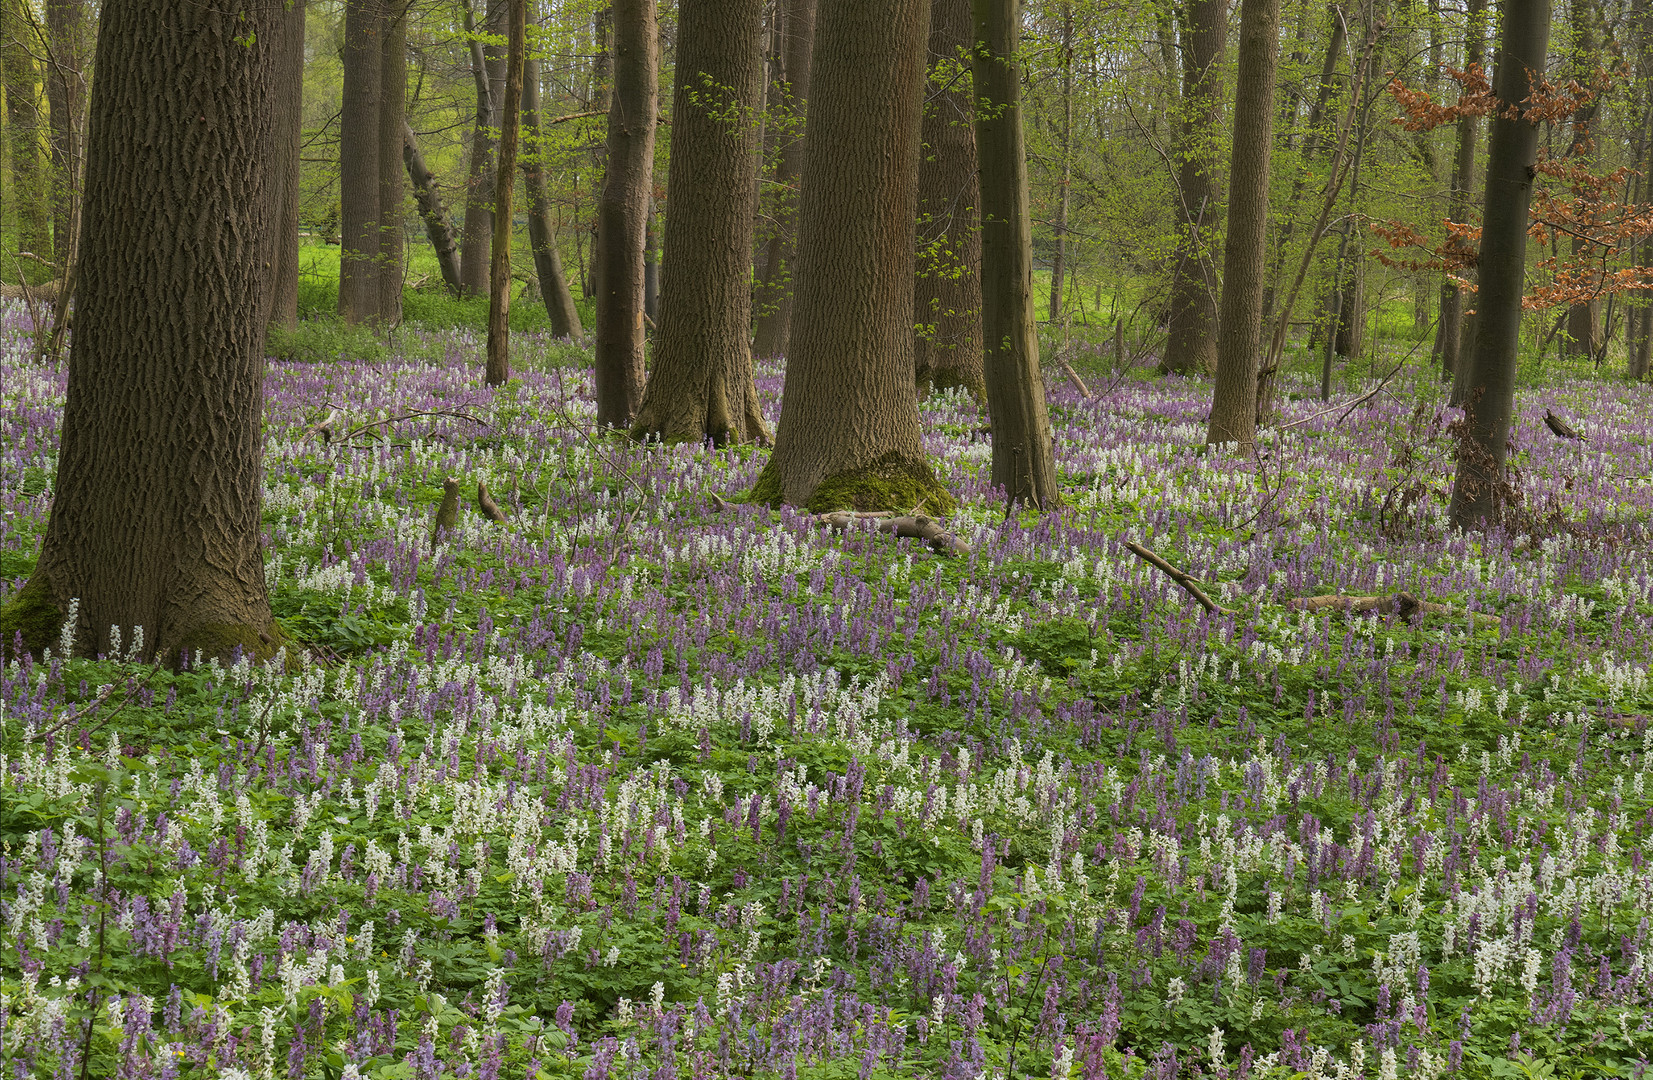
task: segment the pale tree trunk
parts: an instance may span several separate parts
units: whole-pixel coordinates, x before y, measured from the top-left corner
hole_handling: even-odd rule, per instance
[[[1054,324],[1061,320],[1067,256],[1067,240],[1072,172],[1071,146],[1073,111],[1072,76],[1073,44],[1073,13],[1071,3],[1064,0],[1060,4],[1061,34],[1059,48],[1061,113],[1059,119],[1060,127],[1058,132],[1059,182],[1054,230],[1051,281],[1048,302],[1048,320]]]
[[[754,300],[756,311],[753,350],[756,356],[768,357],[786,354],[790,336],[793,300],[793,264],[795,259],[797,190],[803,167],[806,135],[805,113],[810,81],[810,57],[813,45],[816,0],[779,0],[785,4],[783,74],[775,99],[769,105],[768,129],[785,128],[779,136],[780,150],[773,178],[776,195],[772,207],[773,226],[762,253]]]
[[[1458,119],[1449,211],[1449,220],[1461,223],[1466,221],[1470,210],[1479,125],[1478,117],[1466,116]],[[1463,327],[1464,297],[1462,289],[1449,279],[1444,279],[1441,286],[1436,350],[1440,358],[1443,378],[1450,380],[1458,368]],[[1468,20],[1464,59],[1464,69],[1484,63],[1484,28],[1486,0],[1468,0]]]
[[[1247,448],[1255,442],[1266,232],[1269,203],[1269,170],[1273,101],[1278,53],[1279,0],[1242,0],[1233,142],[1230,163],[1230,194],[1221,301],[1219,310],[1215,389],[1207,436],[1210,444],[1234,443]]]
[[[384,4],[381,37],[381,89],[376,127],[378,146],[378,199],[379,255],[376,263],[378,304],[376,318],[385,326],[400,324],[402,317],[404,247],[403,223],[405,194],[402,157],[406,108],[406,0],[380,0]]]
[[[1506,446],[1513,415],[1517,351],[1520,332],[1529,208],[1538,146],[1538,126],[1521,114],[1513,118],[1495,114],[1491,124],[1486,169],[1475,344],[1471,355],[1464,398],[1465,424],[1457,446],[1457,466],[1450,509],[1451,522],[1460,529],[1492,525],[1500,519]],[[1543,79],[1551,16],[1550,0],[1509,0],[1503,14],[1502,40],[1497,54],[1493,89],[1502,110],[1522,110],[1530,81]]]
[[[751,493],[753,501],[815,509],[894,509],[945,514],[954,502],[926,462],[912,377],[912,296],[917,201],[916,196],[929,0],[820,0],[811,68],[809,159],[799,199],[794,323],[775,449]]]
[[[1599,300],[1592,298],[1585,302],[1572,304],[1568,309],[1562,343],[1563,351],[1569,355],[1594,357],[1603,343]],[[1587,84],[1599,61],[1595,33],[1596,8],[1586,0],[1572,0],[1572,18],[1574,37],[1571,53],[1574,58],[1575,78]],[[1566,159],[1575,164],[1587,164],[1593,150],[1593,127],[1599,108],[1599,97],[1577,107],[1571,120],[1571,140]],[[1575,263],[1581,260],[1588,242],[1576,235],[1571,238],[1571,253]]]
[[[1220,128],[1222,104],[1221,72],[1227,34],[1227,9],[1223,0],[1187,0],[1182,14],[1182,115],[1175,155],[1178,165],[1175,216],[1180,223],[1169,304],[1169,333],[1161,369],[1163,373],[1202,374],[1211,371],[1216,361],[1217,293],[1218,288],[1214,241],[1220,216],[1221,190],[1208,144],[1210,134]]]
[[[45,81],[51,131],[50,156],[53,173],[52,196],[52,229],[55,247],[66,274],[74,257],[79,215],[84,147],[84,127],[89,65],[94,29],[84,0],[46,0],[47,62]],[[59,303],[67,303],[67,296],[60,294]]]
[[[968,65],[973,32],[969,0],[932,0],[928,50],[930,64],[918,178],[918,250],[914,300],[915,336],[915,380],[919,395],[962,385],[979,404],[986,400],[982,326],[981,250],[978,165],[969,80],[959,74]]]
[[[119,626],[127,647],[142,626],[142,658],[179,659],[197,652],[226,661],[237,650],[268,657],[277,643],[265,583],[261,541],[264,264],[271,254],[271,201],[266,169],[275,73],[269,52],[283,12],[277,3],[232,6],[179,4],[166,0],[104,0],[90,106],[82,260],[55,487],[41,554],[28,584],[0,614],[0,635],[9,643],[20,628],[31,651],[56,645],[58,625],[78,600],[74,649],[83,655],[110,649],[110,626]],[[155,138],[166,132],[190,132],[189,138]]]
[[[283,9],[278,20],[277,36],[270,46],[274,90],[269,175],[273,212],[273,247],[267,294],[267,327],[293,329],[298,321],[300,150],[302,139],[302,102],[306,0],[295,0],[290,8]]]
[[[344,19],[343,86],[340,119],[340,198],[341,242],[338,311],[349,324],[376,321],[379,307],[380,201],[379,139],[378,120],[382,90],[382,39],[384,19],[381,0],[346,0]]]
[[[23,7],[27,0],[0,0],[0,89],[4,89],[12,183],[10,188],[15,204],[17,250],[49,261],[54,257],[50,227],[50,180],[41,155],[42,133],[37,67],[33,55],[37,47],[35,32]],[[47,275],[37,264],[19,265],[6,258],[5,273],[21,273],[33,281]]]
[[[554,335],[577,340],[583,338],[584,331],[558,251],[556,233],[552,223],[544,170],[543,141],[540,117],[540,78],[538,60],[529,56],[525,61],[521,119],[527,142],[521,162],[527,201],[529,239],[543,301]]]
[[[598,232],[595,251],[596,307],[594,374],[598,426],[630,428],[645,389],[644,254],[651,193],[658,79],[657,28],[654,0],[617,0],[612,4],[614,77],[606,146],[607,174],[598,206]]]
[[[1050,510],[1060,506],[1052,437],[1041,372],[1032,287],[1031,219],[1020,98],[1020,67],[1017,58],[1021,15],[1021,0],[973,0],[973,84],[978,103],[975,127],[981,162],[983,336],[986,343],[986,388],[992,427],[991,479],[994,486],[1004,490],[1008,505]],[[1071,11],[1063,37],[1071,42]]]
[[[404,117],[402,154],[419,213],[438,263],[444,283],[456,297],[461,294],[461,284],[458,246],[447,210],[441,198],[439,184],[424,161],[416,135]]]
[[[509,312],[511,297],[513,198],[517,164],[525,53],[526,0],[508,0],[508,50],[505,82],[500,113],[501,125],[494,200],[494,227],[491,248],[488,329],[485,380],[490,387],[503,386],[510,378],[509,345]]]
[[[482,295],[488,286],[493,219],[492,206],[495,183],[497,138],[500,116],[504,59],[498,47],[473,38],[470,42],[470,54],[477,99],[477,107],[471,142],[460,261],[462,295]],[[508,31],[509,0],[483,0],[486,6],[482,32],[492,37],[504,37]],[[465,11],[465,29],[469,32],[474,30],[474,17],[468,2]]]
[[[763,0],[681,0],[675,69],[672,164],[668,180],[663,285],[654,344],[653,364],[632,436],[673,441],[768,442],[768,432],[757,400],[748,335],[751,308],[750,265],[756,195],[753,179],[758,134],[752,120],[762,88]]]

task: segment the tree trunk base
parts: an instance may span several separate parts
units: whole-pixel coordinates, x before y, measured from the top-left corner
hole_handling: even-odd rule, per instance
[[[17,659],[23,652],[40,659],[44,650],[55,642],[61,630],[64,615],[53,600],[50,581],[37,572],[11,601],[0,607],[0,659]]]
[[[978,368],[973,370],[966,364],[942,366],[934,366],[925,364],[916,371],[916,396],[921,400],[933,393],[938,393],[962,386],[978,406],[985,405],[986,387],[984,372]]]
[[[858,511],[888,510],[912,513],[921,508],[932,516],[944,516],[954,509],[956,502],[926,462],[910,460],[891,452],[864,467],[838,473],[823,479],[802,504],[802,508],[818,513],[848,509]],[[748,497],[750,501],[775,506],[784,504],[784,480],[772,457],[760,475]]]

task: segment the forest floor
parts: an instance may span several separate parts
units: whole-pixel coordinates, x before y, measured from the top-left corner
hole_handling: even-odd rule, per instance
[[[91,1075],[368,1077],[1055,1076],[1637,1076],[1653,1055],[1653,793],[1647,782],[1653,739],[1653,387],[1557,380],[1521,394],[1514,442],[1523,502],[1511,533],[1463,536],[1445,527],[1450,416],[1433,377],[1349,385],[1327,407],[1292,382],[1257,455],[1209,454],[1202,445],[1210,384],[1080,365],[1094,397],[1049,377],[1065,509],[1009,518],[992,496],[978,410],[957,395],[923,403],[926,447],[962,507],[949,523],[968,557],[740,503],[765,453],[593,438],[588,360],[575,347],[519,335],[515,381],[497,393],[480,387],[482,341],[473,331],[408,331],[375,356],[271,363],[265,421],[267,573],[277,617],[310,650],[303,664],[158,670],[113,658],[11,663],[0,676],[4,1055],[17,1075],[74,1074],[88,1045]],[[25,361],[26,327],[15,304],[0,311],[0,603],[29,573],[47,513],[65,371]],[[486,484],[510,520],[493,524],[470,508],[432,551],[431,520],[445,477]],[[1399,614],[1303,608],[1306,597],[1406,595],[1446,608]],[[1124,545],[1136,541],[1194,577],[1226,612],[1211,615]],[[1547,408],[1570,417],[1590,441],[1556,440],[1541,424]],[[336,407],[356,433],[326,444],[310,429]],[[782,375],[764,366],[758,384],[774,423]]]

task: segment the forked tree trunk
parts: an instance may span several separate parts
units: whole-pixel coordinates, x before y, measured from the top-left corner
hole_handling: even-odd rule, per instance
[[[769,108],[768,128],[784,127],[784,132],[777,135],[781,148],[774,175],[773,227],[762,252],[759,280],[754,296],[756,312],[753,353],[763,357],[783,355],[788,351],[793,305],[797,194],[803,166],[806,135],[805,114],[810,85],[810,58],[813,45],[816,0],[786,0],[782,81]]]
[[[378,145],[378,200],[379,254],[376,266],[378,304],[376,317],[385,327],[400,324],[402,317],[404,250],[403,217],[405,194],[401,156],[404,136],[406,105],[406,0],[380,0],[384,6],[381,36],[381,90],[376,125]]]
[[[644,251],[651,189],[657,88],[657,36],[654,0],[616,0],[611,6],[613,22],[613,88],[606,149],[607,173],[598,206],[598,232],[594,257],[596,268],[595,384],[598,426],[629,428],[640,404],[645,386]]]
[[[1071,141],[1072,135],[1073,107],[1072,53],[1073,45],[1073,15],[1071,3],[1060,2],[1059,75],[1060,108],[1058,133],[1059,178],[1048,306],[1048,320],[1054,324],[1062,319],[1064,286],[1067,270],[1067,241],[1072,173]]]
[[[1230,197],[1218,331],[1216,383],[1207,436],[1208,444],[1235,443],[1248,448],[1255,440],[1266,230],[1269,205],[1269,169],[1274,85],[1276,76],[1279,0],[1242,0],[1233,140],[1230,162]]]
[[[975,126],[981,161],[983,335],[986,342],[986,384],[992,427],[991,483],[1004,491],[1008,504],[1051,510],[1060,505],[1051,432],[1040,366],[1032,284],[1031,218],[1020,100],[1021,71],[1017,60],[1021,13],[1021,0],[973,0],[973,84],[978,107]]]
[[[970,0],[932,0],[928,50],[930,65],[918,178],[918,250],[914,300],[915,342],[915,379],[919,395],[962,385],[979,404],[986,400],[982,331],[981,249],[978,164],[969,80],[960,74],[969,61],[972,32]]]
[[[1220,217],[1221,187],[1215,174],[1216,164],[1205,147],[1210,133],[1220,128],[1222,104],[1221,72],[1227,34],[1227,8],[1223,0],[1188,0],[1183,9],[1182,53],[1183,75],[1182,116],[1176,153],[1178,168],[1174,214],[1181,226],[1174,263],[1169,306],[1169,333],[1161,369],[1164,373],[1204,374],[1215,366],[1218,286],[1214,242]]]
[[[305,0],[294,0],[291,7],[282,10],[275,40],[271,44],[270,53],[274,74],[269,179],[273,209],[273,247],[267,294],[267,327],[296,328],[298,316],[300,161],[306,8]]]
[[[277,637],[267,597],[261,540],[264,264],[271,254],[271,203],[266,171],[274,72],[269,53],[282,13],[277,2],[234,6],[151,0],[104,0],[91,100],[82,259],[55,490],[41,554],[29,583],[0,614],[0,635],[9,643],[18,628],[33,651],[55,643],[58,624],[78,599],[75,651],[87,654],[110,648],[110,626],[118,626],[128,646],[143,627],[143,657],[204,654],[226,660],[237,649],[267,657]],[[188,138],[155,138],[157,132],[188,132]]]
[[[946,513],[953,503],[925,459],[912,376],[912,317],[917,171],[929,0],[820,0],[812,64],[809,162],[800,195],[794,325],[775,449],[750,495],[754,501],[821,509],[911,509],[920,502],[930,514]]]
[[[417,207],[445,284],[456,297],[461,294],[461,284],[458,245],[447,211],[440,194],[439,183],[425,164],[416,135],[404,117],[402,154]]]
[[[558,251],[556,232],[552,224],[544,170],[542,130],[540,126],[540,80],[538,60],[528,56],[525,60],[521,119],[526,143],[521,162],[527,201],[529,239],[542,298],[553,332],[556,336],[578,340],[585,334]]]
[[[1529,207],[1538,145],[1538,126],[1523,115],[1512,117],[1494,114],[1489,137],[1477,300],[1476,336],[1464,394],[1465,424],[1457,446],[1457,466],[1450,509],[1451,523],[1462,529],[1495,524],[1500,515],[1506,445],[1513,413],[1517,351],[1521,322]],[[1550,26],[1551,0],[1507,0],[1493,88],[1502,110],[1523,111],[1530,81],[1543,79]]]
[[[379,137],[378,120],[382,90],[382,37],[384,26],[382,0],[347,0],[344,17],[343,86],[340,120],[340,201],[341,239],[338,313],[351,324],[377,320],[379,307],[380,203]]]
[[[1462,223],[1467,221],[1474,182],[1474,166],[1479,128],[1479,117],[1466,116],[1458,119],[1449,216],[1452,221]],[[1440,357],[1443,378],[1450,380],[1458,368],[1463,330],[1464,291],[1448,278],[1441,284],[1440,307],[1436,350]],[[1484,61],[1484,24],[1486,0],[1468,0],[1468,22],[1463,67],[1480,66]]]
[[[0,89],[4,89],[12,181],[11,190],[17,224],[16,249],[50,261],[54,255],[50,227],[50,181],[41,156],[41,121],[38,87],[38,70],[33,55],[34,32],[22,6],[28,0],[0,0]],[[4,268],[7,273],[21,273],[35,281],[49,274],[36,264],[18,265],[8,257]]]
[[[668,181],[665,256],[653,365],[632,431],[633,437],[712,442],[769,441],[758,401],[748,338],[751,305],[750,266],[756,193],[753,180],[758,133],[752,120],[763,84],[763,0],[681,0],[675,73],[672,166]]]
[[[507,72],[500,113],[501,126],[494,201],[494,228],[491,247],[488,329],[485,380],[490,387],[503,386],[510,378],[509,345],[509,313],[511,293],[513,198],[517,164],[525,53],[526,0],[508,0],[508,39]]]
[[[503,93],[503,56],[497,45],[483,43],[473,37],[469,48],[477,100],[477,106],[471,142],[461,246],[461,292],[467,296],[482,295],[487,288],[493,223],[492,202],[494,197],[497,137],[500,115],[500,98]],[[506,36],[509,11],[509,0],[485,0],[483,33],[493,38]],[[465,12],[465,30],[474,31],[474,17],[468,3]]]

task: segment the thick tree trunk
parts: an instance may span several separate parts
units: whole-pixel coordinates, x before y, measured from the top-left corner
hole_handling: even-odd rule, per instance
[[[1463,401],[1466,422],[1457,446],[1457,467],[1450,509],[1451,522],[1461,529],[1495,524],[1500,515],[1506,444],[1513,416],[1517,348],[1519,343],[1529,209],[1538,141],[1538,126],[1523,116],[1494,115],[1489,136],[1477,303],[1476,337]],[[1543,79],[1551,12],[1549,0],[1508,0],[1503,17],[1502,41],[1496,57],[1494,91],[1502,110],[1523,111],[1530,79]]]
[[[961,76],[961,65],[968,65],[973,33],[969,0],[932,0],[928,53],[930,62],[927,100],[921,128],[922,146],[918,177],[918,250],[915,286],[915,377],[919,395],[962,385],[978,403],[984,403],[986,393],[982,331],[981,249],[978,164],[969,81]]]
[[[1450,220],[1461,223],[1467,221],[1474,182],[1474,167],[1480,118],[1467,116],[1459,119],[1452,177],[1452,191],[1449,212]],[[1458,367],[1463,329],[1464,296],[1461,288],[1448,279],[1442,281],[1436,351],[1440,358],[1443,378],[1451,379]],[[1484,25],[1486,0],[1468,0],[1468,24],[1463,67],[1480,66],[1484,61]]]
[[[1207,373],[1215,366],[1218,286],[1214,241],[1220,216],[1221,191],[1213,162],[1205,148],[1210,133],[1220,128],[1222,104],[1221,72],[1227,34],[1227,9],[1223,0],[1189,0],[1183,9],[1182,56],[1183,69],[1182,117],[1176,150],[1178,166],[1175,215],[1180,224],[1169,303],[1169,333],[1161,371],[1185,374]]]
[[[54,244],[66,271],[73,259],[78,226],[84,147],[84,123],[93,28],[85,0],[45,0],[45,16],[48,44],[48,59],[45,78],[51,132],[50,157],[52,168],[52,228]]]
[[[50,181],[42,160],[42,132],[37,66],[32,55],[36,48],[34,30],[22,7],[28,0],[0,0],[0,89],[4,89],[12,181],[11,189],[17,225],[17,250],[48,260],[54,258],[50,225]],[[35,281],[50,274],[36,264],[22,266],[7,258],[4,269],[7,274],[21,273]]]
[[[127,644],[142,627],[143,655],[229,657],[237,648],[267,657],[277,636],[267,598],[261,544],[264,263],[271,255],[271,204],[266,172],[275,73],[269,54],[283,10],[276,2],[241,7],[181,4],[166,0],[104,0],[88,131],[82,262],[55,491],[41,554],[30,582],[0,614],[0,637],[27,628],[26,645],[36,651],[55,642],[57,625],[78,599],[75,651],[88,654],[110,648],[110,626],[119,626]]]
[[[403,118],[403,158],[420,216],[425,225],[427,236],[438,261],[439,268],[445,284],[455,296],[460,295],[461,289],[459,254],[454,232],[440,194],[439,183],[425,164],[415,133]]]
[[[756,317],[753,345],[754,355],[767,357],[786,354],[789,342],[793,304],[793,264],[795,259],[797,190],[803,167],[806,135],[805,114],[810,82],[810,58],[813,45],[816,0],[784,0],[786,6],[783,81],[765,124],[771,129],[784,125],[779,157],[774,174],[773,226],[762,253],[759,280],[754,297]]]
[[[983,311],[988,405],[992,422],[992,484],[1004,490],[1008,503],[1050,510],[1060,505],[1051,432],[1040,366],[1032,284],[1031,218],[1020,100],[1020,66],[1018,60],[1021,0],[973,0],[973,82],[978,103],[975,126],[981,164]],[[1071,40],[1071,11],[1064,37]]]
[[[516,175],[525,55],[526,0],[508,0],[508,50],[505,83],[500,113],[501,126],[494,201],[494,227],[491,248],[487,350],[485,377],[488,386],[503,386],[510,378],[509,347],[509,312],[511,297],[513,198]]]
[[[759,405],[748,338],[751,300],[750,265],[756,193],[752,180],[759,133],[745,118],[754,115],[762,86],[763,0],[681,0],[673,99],[673,163],[668,180],[663,287],[654,344],[653,365],[632,434],[639,438],[714,442],[769,441]]]
[[[267,327],[295,328],[298,318],[300,161],[306,8],[305,0],[294,0],[292,6],[281,11],[276,39],[271,43],[270,53],[274,74],[269,179],[273,209],[273,247],[267,293]]]
[[[916,232],[916,188],[929,0],[820,0],[812,65],[810,111],[810,159],[800,194],[794,324],[775,450],[752,491],[754,501],[822,509],[910,509],[921,501],[929,514],[945,514],[953,502],[926,462],[912,377],[912,289]]]
[[[521,159],[527,202],[529,239],[542,299],[555,336],[579,340],[585,334],[558,251],[556,233],[551,221],[549,197],[546,188],[540,115],[540,79],[538,61],[530,56],[525,61],[523,89],[522,122],[527,144]]]
[[[376,122],[378,145],[378,199],[379,255],[376,265],[378,304],[377,317],[386,327],[400,323],[402,316],[404,253],[403,221],[405,194],[402,157],[406,107],[406,6],[403,0],[380,0],[384,4],[381,37],[381,91]]]
[[[1266,230],[1269,205],[1269,169],[1274,85],[1276,76],[1279,0],[1242,0],[1234,127],[1230,169],[1230,197],[1218,331],[1216,383],[1206,442],[1235,443],[1248,448],[1255,440]]]
[[[606,149],[607,173],[599,203],[595,259],[596,273],[595,383],[598,426],[629,428],[640,404],[645,386],[644,251],[651,189],[657,89],[657,36],[654,0],[617,0],[610,6],[613,14],[613,88]]]
[[[384,16],[381,0],[346,0],[344,21],[343,86],[340,120],[340,198],[341,242],[338,311],[348,323],[372,322],[379,319],[380,187],[378,118],[381,100]]]
[[[1072,60],[1073,38],[1073,14],[1071,4],[1064,1],[1060,5],[1061,32],[1059,42],[1060,126],[1058,132],[1059,178],[1048,306],[1048,321],[1056,323],[1062,319],[1064,283],[1067,271],[1067,239],[1072,173],[1071,147],[1073,111]],[[1020,7],[1020,0],[1014,0],[1015,6]]]
[[[504,59],[497,45],[483,43],[473,37],[470,43],[470,53],[477,98],[477,107],[471,143],[461,247],[461,292],[468,296],[481,295],[487,289],[493,221],[492,205],[495,183],[497,131],[499,124]],[[504,37],[507,32],[510,0],[483,0],[486,6],[482,32],[492,37]],[[468,5],[465,12],[465,27],[468,32],[474,31],[474,18]]]

